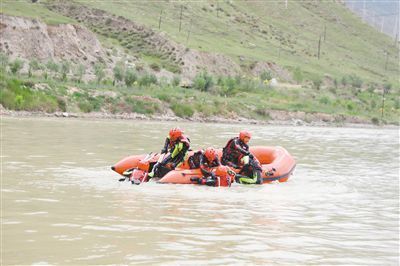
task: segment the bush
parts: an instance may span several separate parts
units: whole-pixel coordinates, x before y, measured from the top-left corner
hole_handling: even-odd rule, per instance
[[[353,102],[348,102],[346,106],[349,111],[351,111],[355,109],[355,106]]]
[[[319,102],[322,104],[326,104],[324,105],[330,104],[331,101],[330,100],[327,96],[322,96],[324,97],[320,98]]]
[[[122,82],[124,80],[126,69],[125,71],[125,66],[124,62],[121,61],[117,63],[113,69],[114,79],[115,83],[118,82]]]
[[[135,81],[137,81],[138,78],[136,73],[134,69],[130,68],[127,68],[125,72],[125,73],[124,77],[126,86],[130,87]]]
[[[194,113],[194,111],[191,106],[192,105],[189,105],[181,103],[176,103],[171,106],[171,108],[175,114],[176,115],[183,118],[191,117]]]
[[[300,68],[301,67],[296,67],[293,73],[293,78],[298,84],[302,82],[303,80],[303,74]]]
[[[193,83],[193,88],[197,90],[204,91],[208,91],[213,85],[213,80],[211,76],[205,71],[201,73],[196,75],[196,76]]]
[[[70,63],[66,61],[63,61],[61,64],[61,70],[62,80],[65,81],[67,80],[67,76],[70,70]]]
[[[140,86],[142,86],[146,87],[150,85],[151,84],[155,84],[157,83],[157,79],[155,75],[154,74],[150,74],[146,73],[144,75],[140,77],[138,82]]]
[[[81,83],[84,73],[85,75],[86,70],[84,65],[80,64],[79,65],[76,70],[76,73],[75,73],[77,77],[78,82]]]
[[[23,68],[24,64],[24,62],[23,61],[19,59],[15,59],[12,63],[11,61],[10,68],[11,72],[15,75],[15,74],[19,74],[19,71]]]
[[[389,83],[385,83],[387,84],[384,84],[384,93],[387,94],[389,93],[392,87],[393,86]]]
[[[130,108],[131,111],[136,113],[147,114],[152,114],[160,110],[158,109],[160,108],[157,103],[149,101],[145,101],[138,99],[134,97],[129,97],[125,99],[126,103]]]
[[[28,74],[30,78],[32,75],[32,71],[34,71],[40,69],[40,67],[39,62],[35,59],[33,59],[33,60],[29,62],[29,70]]]
[[[271,72],[267,71],[263,71],[260,76],[261,81],[263,81],[263,82],[267,80],[268,80],[268,81],[272,79],[272,75]]]
[[[98,62],[98,63],[95,64],[94,68],[97,81],[98,85],[105,76],[104,67],[104,65],[103,64]]]
[[[374,116],[371,120],[371,122],[375,125],[379,125],[379,119],[375,117]]]
[[[320,88],[322,84],[322,79],[319,77],[315,77],[312,79],[313,87],[314,89],[319,90],[320,90]]]
[[[9,61],[9,59],[8,55],[5,55],[7,54],[1,52],[0,55],[0,69],[3,71],[5,71]]]
[[[90,103],[86,101],[81,101],[83,102],[79,102],[78,105],[79,109],[83,112],[88,113],[92,111],[93,111],[93,107]]]
[[[343,76],[341,80],[341,84],[344,86],[346,86],[348,83],[348,78],[347,80],[346,76]]]
[[[51,71],[55,73],[57,73],[59,70],[59,65],[55,62],[51,60],[46,63],[46,68]]]
[[[173,86],[179,86],[181,81],[181,80],[180,76],[175,75],[173,78],[172,83]]]
[[[363,82],[360,77],[359,77],[355,75],[350,75],[352,76],[349,76],[350,83],[352,87],[357,88],[361,88],[363,83]]]
[[[155,71],[159,72],[161,68],[159,64],[155,62],[154,62],[150,64],[150,68],[154,70]]]
[[[7,80],[5,88],[1,90],[0,98],[0,102],[5,108],[19,110],[36,111],[53,112],[57,110],[58,106],[57,101],[55,97],[46,93],[39,91],[33,91],[29,88],[21,83],[20,81],[15,79],[10,79],[12,80]]]

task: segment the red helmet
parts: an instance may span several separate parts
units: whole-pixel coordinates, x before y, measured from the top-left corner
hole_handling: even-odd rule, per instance
[[[217,154],[216,150],[214,148],[210,147],[206,149],[204,154],[208,161],[211,162],[214,160]]]
[[[245,130],[244,130],[240,132],[239,135],[239,139],[242,141],[244,141],[244,138],[248,137],[250,140],[251,136],[251,133]]]
[[[183,132],[179,127],[175,127],[177,128],[174,128],[169,131],[169,135],[170,139],[174,141],[175,140],[181,137],[182,137],[183,133]]]

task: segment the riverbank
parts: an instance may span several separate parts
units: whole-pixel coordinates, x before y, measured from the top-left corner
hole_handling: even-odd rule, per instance
[[[99,119],[122,120],[155,121],[197,122],[200,123],[217,123],[228,124],[237,123],[261,125],[294,126],[323,127],[340,127],[363,128],[398,128],[398,126],[390,124],[381,125],[369,123],[367,121],[354,117],[352,121],[345,121],[337,122],[334,117],[324,114],[306,114],[302,112],[291,112],[277,111],[282,119],[264,120],[259,120],[244,118],[245,117],[228,118],[217,116],[204,117],[196,116],[189,118],[183,118],[171,115],[147,115],[136,113],[120,113],[116,114],[100,112],[82,113],[54,112],[55,113],[20,111],[8,110],[0,106],[0,117],[42,118],[79,119]],[[309,115],[307,120],[300,118],[305,115]],[[311,117],[315,120],[310,120]]]

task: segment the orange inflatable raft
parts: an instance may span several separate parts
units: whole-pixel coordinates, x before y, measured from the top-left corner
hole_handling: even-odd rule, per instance
[[[293,173],[296,165],[295,161],[291,155],[283,147],[276,147],[256,146],[250,148],[251,153],[258,159],[262,167],[262,177],[263,183],[269,183],[273,181],[286,182]],[[135,155],[127,157],[116,163],[111,169],[123,176],[127,177],[131,180],[140,180],[140,182],[147,182],[147,173],[150,171],[161,155],[156,153],[151,153],[147,155]],[[180,167],[169,172],[157,181],[160,183],[187,184],[195,184],[190,178],[197,177],[202,177],[201,173],[199,169],[190,169],[187,160]],[[219,158],[222,154],[222,150],[218,150]],[[188,157],[192,155],[196,151],[190,151]]]

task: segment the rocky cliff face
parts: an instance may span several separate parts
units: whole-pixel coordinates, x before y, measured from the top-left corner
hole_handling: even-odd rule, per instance
[[[77,64],[80,63],[87,66],[91,65],[98,61],[103,61],[106,57],[105,51],[95,35],[86,28],[80,25],[75,25],[65,24],[54,26],[47,25],[37,20],[10,16],[0,14],[0,51],[10,56],[10,58],[17,58],[30,60],[35,59],[40,61],[55,60],[67,60]]]

